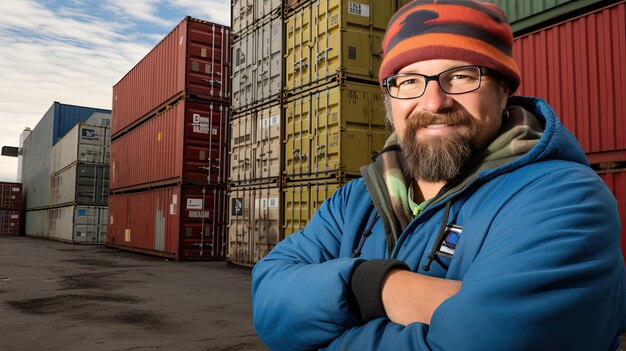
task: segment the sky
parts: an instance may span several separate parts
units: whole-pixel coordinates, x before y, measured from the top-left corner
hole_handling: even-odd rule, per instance
[[[1,0],[0,5],[0,146],[19,146],[19,136],[26,127],[33,129],[41,118],[55,101],[72,105],[111,109],[112,86],[116,83],[187,15],[219,24],[230,25],[230,0]],[[0,156],[0,181],[17,182],[17,158]]]

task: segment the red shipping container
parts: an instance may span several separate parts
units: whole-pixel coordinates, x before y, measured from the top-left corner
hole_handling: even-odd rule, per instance
[[[22,183],[4,182],[0,182],[0,209],[13,210],[21,210],[22,187]]]
[[[626,256],[626,222],[625,224],[626,216],[626,170],[619,173],[610,173],[600,174],[600,176],[617,199],[618,205],[618,210],[621,221],[621,245],[622,253]],[[625,258],[625,264],[626,262],[626,257]]]
[[[513,55],[519,64],[522,75],[522,85],[516,94],[541,97],[552,105],[564,125],[574,133],[587,153],[626,149],[626,100],[626,40],[626,5],[623,1],[617,4],[518,38],[514,42]]]
[[[133,193],[110,195],[109,203],[106,246],[181,260],[225,260],[226,250],[226,230],[227,226],[226,189],[221,187],[203,187],[174,186]]]
[[[112,192],[131,189],[144,189],[149,186],[174,184],[179,182],[225,186],[228,174],[228,106],[223,104],[193,101],[185,99],[111,142],[110,160],[110,188]]]
[[[7,235],[16,236],[20,234],[20,230],[21,214],[19,210],[0,210],[0,235]]]
[[[112,116],[112,134],[113,138],[126,128],[157,112],[162,105],[183,94],[192,97],[227,102],[230,96],[230,58],[229,27],[186,17],[151,51],[116,84],[113,87]]]

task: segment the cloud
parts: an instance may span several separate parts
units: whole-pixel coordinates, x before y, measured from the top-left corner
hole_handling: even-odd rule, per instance
[[[36,2],[8,0],[12,3],[0,12],[0,145],[18,146],[20,134],[25,127],[33,128],[54,101],[76,105],[111,109],[111,87],[142,58],[167,33],[168,29],[162,29],[163,34],[151,33],[135,33],[128,31],[134,27],[123,21],[117,21],[86,8],[64,6],[48,7]],[[0,181],[16,181],[17,160],[9,157],[0,157]],[[171,22],[163,19],[162,23]]]
[[[189,16],[209,21],[228,26],[230,26],[230,21],[231,7],[229,1],[217,0],[207,0],[203,1],[191,0],[171,0],[170,2],[173,6],[178,7],[186,11]]]
[[[167,20],[157,16],[159,9],[159,5],[163,5],[162,0],[144,0],[140,1],[118,0],[108,0],[105,6],[105,8],[121,16],[133,18],[142,21],[162,26],[173,26],[175,23],[170,20]]]

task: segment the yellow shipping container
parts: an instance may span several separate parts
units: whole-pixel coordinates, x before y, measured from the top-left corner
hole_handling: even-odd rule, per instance
[[[228,261],[235,264],[251,267],[268,253],[282,238],[280,231],[281,222],[280,215],[281,206],[280,202],[281,192],[279,186],[274,184],[252,186],[232,187],[228,192],[230,208],[228,231],[229,237]]]
[[[378,72],[382,58],[382,41],[387,23],[396,8],[396,0],[355,0],[351,1],[331,0],[319,0],[292,10],[285,17],[286,34],[285,49],[286,90],[294,90],[303,91],[311,87],[328,83],[329,80],[346,77],[374,82],[378,82]]]
[[[251,183],[278,183],[281,176],[281,163],[282,157],[281,146],[281,106],[277,104],[265,105],[239,114],[235,114],[231,120],[230,165],[229,181],[237,186]]]
[[[338,181],[336,180],[314,180],[299,182],[288,183],[284,185],[283,190],[284,197],[283,202],[284,209],[283,214],[283,229],[285,237],[304,228],[312,217],[314,213],[327,198],[331,197],[334,192],[342,186],[347,183],[348,179]]]
[[[360,167],[370,162],[373,154],[381,150],[389,134],[385,125],[385,114],[381,91],[378,86],[351,82],[319,87],[288,99],[284,105],[285,126],[284,135],[284,173],[286,181],[295,181],[313,179],[332,178],[339,179],[345,176],[360,176]]]

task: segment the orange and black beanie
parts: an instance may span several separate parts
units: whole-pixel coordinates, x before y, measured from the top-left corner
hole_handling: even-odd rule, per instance
[[[503,12],[495,5],[483,2],[467,0],[414,0],[403,7],[394,14],[389,23],[382,45],[384,57],[379,72],[379,81],[396,73],[405,66],[421,61],[435,59],[448,59],[464,61],[498,71],[509,83],[511,93],[515,91],[520,83],[520,74],[518,66],[512,56],[513,37],[511,29]]]

